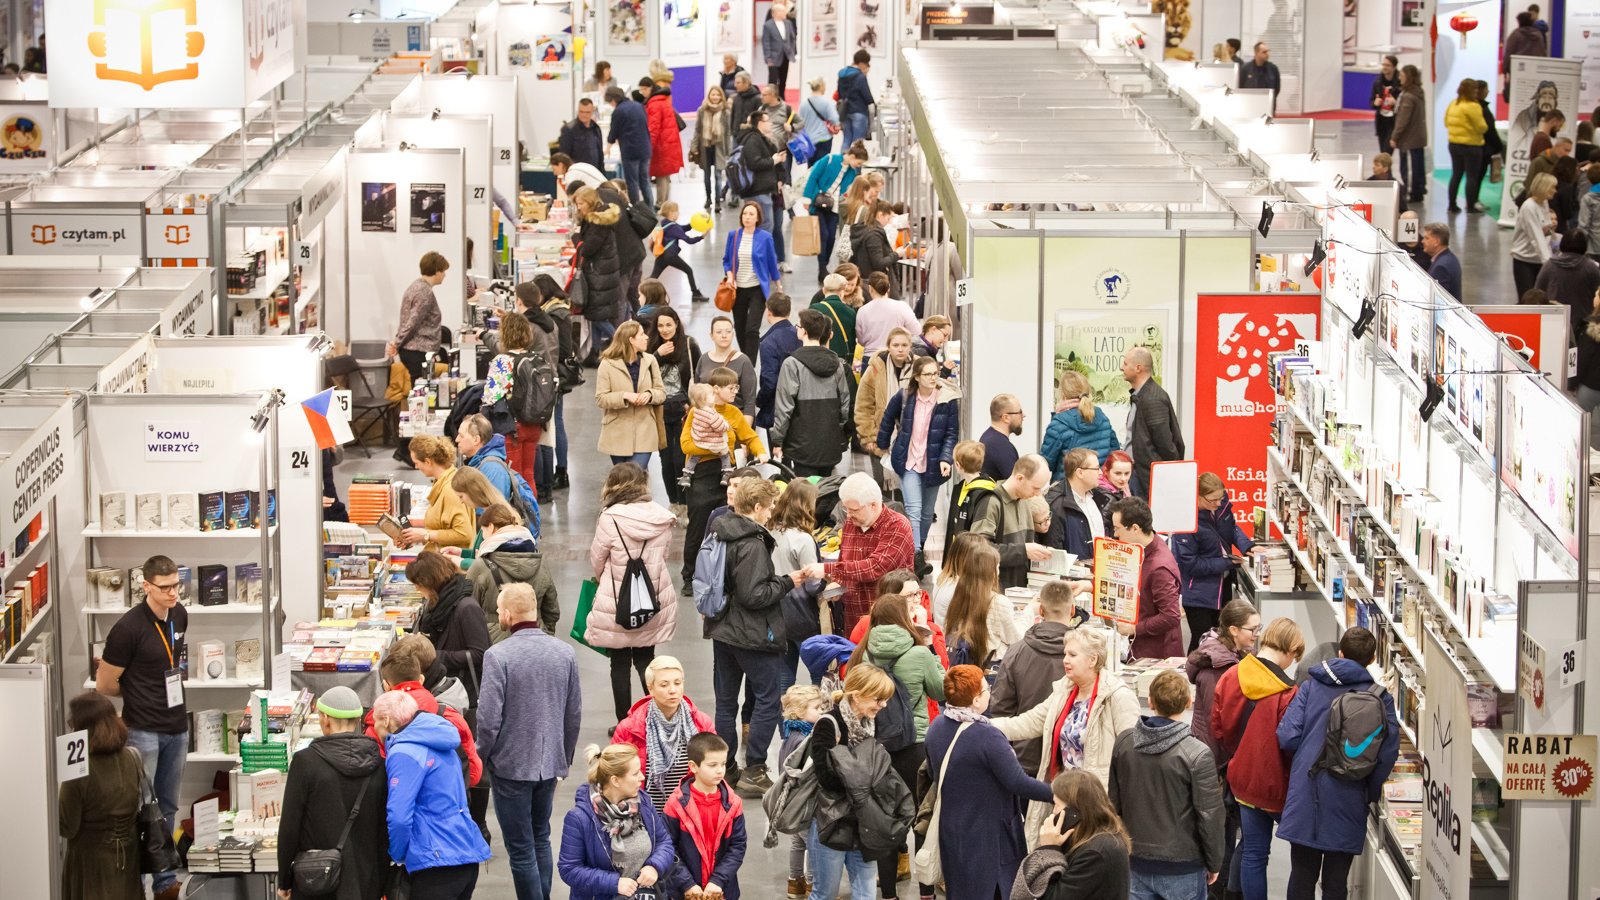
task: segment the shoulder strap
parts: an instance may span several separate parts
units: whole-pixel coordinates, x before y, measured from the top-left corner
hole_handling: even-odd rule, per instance
[[[492,553],[485,554],[480,557],[489,568],[497,590],[504,586],[505,575],[503,571],[493,559]]]
[[[628,548],[624,539],[620,531],[620,527],[617,523],[615,517],[613,517],[613,525],[619,539],[619,542],[625,554],[630,562],[635,559]]]
[[[334,849],[341,851],[347,839],[354,822],[360,811],[366,790],[366,785],[364,780],[359,787],[356,801],[348,816],[338,841]]]
[[[843,338],[844,331],[844,327],[840,318],[837,312],[832,305],[825,303],[823,304],[835,322],[838,329],[837,333]]]

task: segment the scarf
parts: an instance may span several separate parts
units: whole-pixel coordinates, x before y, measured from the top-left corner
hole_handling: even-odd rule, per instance
[[[699,117],[704,123],[703,139],[705,143],[718,144],[726,137],[726,122],[722,114],[727,108],[727,100],[722,103],[714,104],[707,100],[703,105]]]
[[[875,720],[861,718],[854,710],[852,703],[847,700],[838,704],[838,709],[846,727],[846,743],[851,746],[874,737],[875,731]]]
[[[647,790],[658,792],[664,791],[671,767],[695,733],[692,714],[688,710],[686,701],[681,703],[673,719],[669,720],[662,713],[657,703],[653,700],[647,704],[645,729],[646,735],[647,758],[655,762],[647,768]]]
[[[620,804],[614,804],[607,800],[601,792],[591,786],[591,805],[598,818],[602,829],[609,835],[613,842],[629,837],[642,826],[638,797],[626,799]]]
[[[986,724],[990,721],[987,716],[970,707],[947,705],[942,708],[945,716],[958,723],[982,723]]]
[[[437,591],[437,600],[425,606],[418,621],[418,632],[428,636],[437,645],[447,630],[463,592],[457,580],[465,581],[464,576],[454,576]]]
[[[786,720],[781,721],[780,728],[780,737],[785,739],[792,735],[798,734],[804,736],[812,734],[814,723],[802,720]]]
[[[1041,847],[1026,857],[1022,862],[1010,893],[1011,900],[1038,900],[1047,894],[1052,879],[1066,871],[1067,859],[1062,849],[1054,847]]]

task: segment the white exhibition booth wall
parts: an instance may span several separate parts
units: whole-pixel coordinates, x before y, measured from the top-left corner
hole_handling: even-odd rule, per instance
[[[487,75],[514,78],[516,83],[516,134],[532,155],[539,155],[544,147],[558,138],[561,125],[576,113],[575,88],[581,88],[581,80],[576,85],[570,78],[574,65],[570,4],[525,4],[493,3],[495,22],[483,46]],[[454,113],[466,112],[452,104],[445,110]]]
[[[430,116],[436,112],[456,116],[489,116],[492,124],[492,189],[514,204],[520,187],[520,162],[517,154],[519,137],[518,80],[509,76],[426,75],[419,78],[393,99],[390,107],[393,113]]]
[[[401,295],[418,277],[417,263],[425,252],[438,251],[451,263],[442,284],[434,289],[445,327],[459,335],[465,318],[465,165],[461,149],[357,149],[347,156],[347,180],[350,340],[391,340],[397,333]]]
[[[463,151],[467,225],[465,233],[475,244],[471,270],[489,271],[485,263],[494,255],[495,239],[492,191],[492,117],[442,114],[416,115],[406,116],[387,114],[383,116],[383,139],[381,144],[369,145],[396,148],[403,142],[415,147],[438,149],[458,148]],[[515,194],[504,195],[514,203]],[[508,223],[508,227],[514,228],[516,223]],[[467,266],[465,258],[459,264]]]

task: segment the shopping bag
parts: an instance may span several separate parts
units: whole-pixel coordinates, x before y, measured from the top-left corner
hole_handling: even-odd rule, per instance
[[[790,253],[797,256],[817,256],[820,252],[820,229],[817,217],[809,215],[795,216],[792,221]]]
[[[597,579],[591,578],[582,582],[573,626],[570,631],[570,637],[578,643],[595,651],[603,656],[609,657],[609,650],[591,645],[586,638],[588,617],[593,608],[598,586]]]

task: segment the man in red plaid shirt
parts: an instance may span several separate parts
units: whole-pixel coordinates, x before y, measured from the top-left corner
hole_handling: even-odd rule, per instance
[[[880,489],[868,474],[858,472],[847,477],[839,489],[840,503],[847,517],[841,537],[840,556],[837,562],[816,563],[804,570],[806,577],[823,578],[846,587],[843,623],[837,623],[841,634],[850,635],[858,619],[868,614],[877,596],[877,581],[886,574],[897,569],[914,569],[915,549],[910,522],[903,514],[885,508]]]

